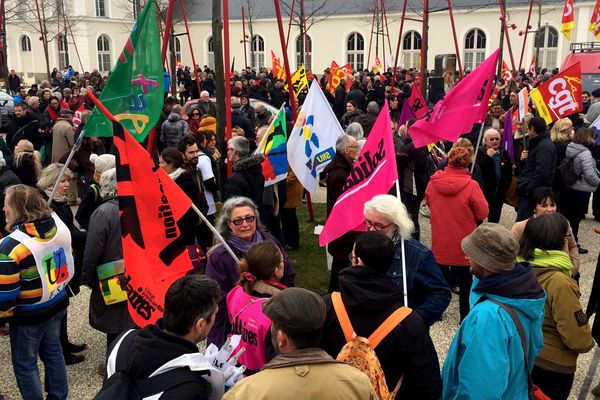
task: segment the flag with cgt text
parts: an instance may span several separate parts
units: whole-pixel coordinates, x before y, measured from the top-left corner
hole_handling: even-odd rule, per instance
[[[99,99],[122,125],[128,131],[133,135],[138,142],[142,142],[159,119],[161,110],[163,105],[164,81],[160,43],[154,2],[148,1],[135,24],[120,56],[110,75]],[[86,125],[85,136],[112,136],[113,132],[112,122],[95,107]]]

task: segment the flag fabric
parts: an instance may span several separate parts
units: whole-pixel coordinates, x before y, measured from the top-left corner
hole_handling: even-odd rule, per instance
[[[349,231],[359,228],[364,220],[363,210],[364,204],[376,195],[387,193],[398,178],[395,153],[391,131],[391,122],[386,101],[358,157],[354,163],[353,167],[331,212],[319,237],[319,245],[323,246],[338,238]]]
[[[515,79],[512,71],[509,68],[505,61],[503,61],[502,66],[502,78],[507,82]]]
[[[537,76],[536,75],[535,60],[535,56],[532,56],[532,59],[529,67],[528,72],[532,73],[533,77]]]
[[[402,107],[401,111],[399,116],[397,125],[400,126],[406,124],[407,121],[411,119],[417,119],[417,117],[413,111],[411,106],[408,101],[404,101]]]
[[[422,147],[428,144],[442,140],[448,140],[455,142],[462,133],[470,132],[474,123],[483,122],[487,109],[487,104],[493,90],[495,70],[498,62],[499,48],[473,71],[463,79],[447,93],[445,97],[436,104],[433,109],[429,111],[425,117],[417,121],[411,128],[409,132],[416,148]]]
[[[375,62],[373,66],[372,67],[372,72],[375,74],[379,74],[383,73],[383,66],[377,54],[375,57]]]
[[[120,214],[123,255],[125,266],[125,279],[127,287],[129,312],[135,323],[141,327],[154,323],[163,314],[165,293],[172,283],[192,268],[191,262],[181,230],[184,221],[189,224],[191,219],[197,221],[197,216],[191,208],[192,202],[162,168],[157,166],[146,151],[120,123],[112,122],[114,133],[114,143],[117,150],[117,185]]]
[[[574,113],[581,112],[583,108],[582,99],[581,72],[580,63],[578,62],[539,86],[530,93],[530,97],[536,106],[539,115],[549,124],[553,121],[567,116]]]
[[[296,98],[308,85],[308,81],[304,65],[302,64],[294,74],[292,77],[292,84]],[[288,85],[286,85],[284,90],[288,90]]]
[[[596,0],[596,2],[589,25],[589,29],[594,35],[596,39],[600,40],[600,0]]]
[[[519,120],[522,120],[529,111],[529,101],[528,90],[525,86],[523,89],[518,92],[518,100]]]
[[[514,162],[515,161],[514,156],[513,132],[512,123],[512,109],[510,109],[505,115],[503,133],[502,132],[500,147],[504,148],[510,158]]]
[[[265,179],[264,187],[267,187],[285,179],[288,172],[288,164],[286,147],[287,137],[287,132],[285,112],[285,107],[282,105],[261,141],[258,147],[257,151],[263,154],[266,157],[262,163],[262,172]]]
[[[271,51],[272,63],[272,76],[278,79],[286,79],[285,70],[282,66],[280,60],[275,55],[273,51]]]
[[[600,146],[600,116],[593,121],[593,122],[589,127],[589,128],[594,130],[595,132],[595,138],[596,146]]]
[[[498,97],[500,89],[499,87],[495,86],[488,102],[488,110],[492,108],[493,103]]]
[[[408,102],[409,105],[414,115],[417,119],[424,117],[427,113],[428,109],[427,104],[422,95],[421,89],[419,85],[415,82],[412,86],[411,90],[411,94],[405,103]]]
[[[569,41],[571,40],[571,33],[574,28],[574,5],[573,0],[565,0],[565,5],[563,11],[560,30]]]
[[[308,192],[312,193],[318,188],[318,173],[334,158],[336,139],[344,133],[339,123],[317,81],[315,79],[310,87],[309,91],[302,108],[298,115],[287,144],[287,150],[288,162],[301,184]]]
[[[72,119],[73,124],[74,128],[78,128],[81,123],[81,121],[82,115],[85,110],[85,107],[83,103],[82,104],[77,110],[76,110]]]
[[[350,71],[350,76],[352,68],[350,64],[341,67],[333,60],[330,67],[329,78],[325,89],[333,95],[336,89],[339,85],[342,79],[346,79],[346,84],[349,80],[351,85],[352,79],[348,77],[348,71]]]
[[[109,77],[99,99],[114,116],[139,142],[143,141],[159,119],[163,104],[164,80],[160,42],[158,33],[157,20],[153,2],[149,1],[138,18],[119,58]],[[86,125],[86,136],[111,136],[113,131],[111,122],[95,107]]]

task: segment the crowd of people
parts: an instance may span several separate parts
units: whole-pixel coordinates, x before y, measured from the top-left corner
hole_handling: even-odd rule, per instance
[[[400,189],[373,197],[363,208],[366,233],[350,231],[328,245],[332,260],[328,293],[323,296],[295,286],[296,270],[288,253],[311,244],[301,242],[296,209],[302,205],[303,188],[292,171],[279,183],[265,188],[262,170],[263,155],[253,153],[274,117],[266,105],[280,108],[289,98],[283,82],[266,70],[246,69],[232,76],[231,137],[221,149],[217,145],[214,71],[200,70],[200,85],[196,85],[188,68],[177,71],[178,98],[166,93],[156,132],[156,161],[214,226],[226,243],[219,242],[197,216],[187,216],[181,231],[191,261],[190,273],[176,281],[166,293],[163,316],[156,324],[137,328],[128,313],[126,293],[101,290],[112,279],[121,283],[127,266],[123,260],[114,149],[110,138],[86,137],[62,175],[61,171],[92,110],[85,91],[101,92],[107,80],[97,72],[80,74],[68,67],[53,73],[52,79],[26,89],[12,70],[8,89],[15,94],[14,111],[6,127],[6,142],[0,142],[0,191],[3,204],[0,250],[0,334],[9,334],[13,369],[22,397],[28,399],[68,397],[66,366],[83,362],[86,345],[69,340],[67,318],[70,297],[77,296],[82,284],[90,287],[89,324],[106,336],[106,364],[98,368],[107,389],[124,376],[141,386],[158,368],[197,352],[201,340],[222,347],[231,335],[240,335],[244,352],[239,359],[247,376],[225,393],[224,399],[315,398],[376,399],[393,392],[400,398],[441,399],[471,398],[526,399],[533,383],[552,399],[568,399],[580,353],[589,352],[600,337],[600,322],[591,327],[587,317],[596,311],[600,274],[588,309],[583,311],[578,283],[581,254],[589,252],[579,242],[579,227],[587,212],[592,192],[594,219],[600,221],[598,136],[589,126],[600,113],[600,88],[584,95],[584,111],[547,125],[534,111],[503,129],[518,107],[517,90],[544,83],[559,71],[541,71],[536,77],[522,72],[511,82],[497,81],[497,93],[484,122],[453,143],[437,143],[433,151],[414,147],[409,131],[416,120],[400,121],[400,112],[415,86],[416,70],[355,73],[349,86],[343,79],[334,92],[324,91],[345,133],[337,139],[335,156],[320,175],[330,213],[380,112],[390,113]],[[457,292],[461,321],[442,369],[428,329],[443,317],[453,293]],[[211,391],[201,374],[183,375],[173,371],[161,398],[209,398]],[[431,249],[420,241],[419,213],[424,202],[430,209]],[[499,224],[507,203],[516,208],[517,218],[511,230]],[[86,110],[77,129],[72,122],[73,113],[83,105]],[[38,356],[45,365],[46,383],[42,389],[37,365]],[[513,137],[511,150],[499,145],[506,134]],[[573,179],[566,181],[564,160],[568,160]],[[328,69],[320,79],[323,89],[328,82]],[[300,108],[307,91],[297,96]],[[355,361],[357,357],[380,374]]]

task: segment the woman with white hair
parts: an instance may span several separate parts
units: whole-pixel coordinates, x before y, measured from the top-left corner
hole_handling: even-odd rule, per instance
[[[394,262],[386,274],[403,289],[402,248],[402,241],[404,241],[404,255],[407,274],[406,279],[407,283],[408,305],[422,317],[426,325],[430,326],[440,318],[450,302],[451,296],[450,289],[430,249],[411,237],[414,229],[414,225],[404,205],[398,198],[387,194],[375,196],[364,205],[365,224],[368,230],[381,232],[393,240],[395,247]]]

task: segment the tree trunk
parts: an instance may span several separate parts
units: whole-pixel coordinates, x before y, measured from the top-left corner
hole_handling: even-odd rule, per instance
[[[224,67],[222,30],[223,26],[221,7],[221,0],[212,0],[212,31],[214,55],[216,94],[216,98],[217,128],[216,132],[219,150],[224,157],[226,154],[225,130],[226,122],[225,97],[225,76]],[[219,182],[222,192],[223,182],[223,178]]]
[[[174,27],[175,26],[171,25],[171,31],[169,37],[169,65],[171,77],[170,83],[171,85],[170,92],[176,95],[174,96],[177,98],[176,84],[177,80],[176,72],[177,72],[176,62],[175,45]]]

